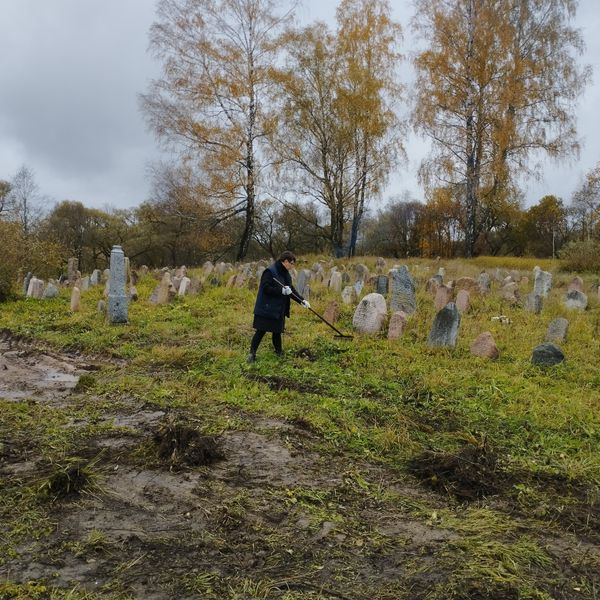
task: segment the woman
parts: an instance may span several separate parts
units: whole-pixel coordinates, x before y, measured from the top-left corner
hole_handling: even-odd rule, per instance
[[[251,342],[250,352],[247,359],[248,364],[255,362],[257,349],[265,334],[271,331],[273,344],[277,356],[283,356],[281,336],[285,326],[285,316],[290,317],[290,297],[306,308],[310,308],[309,302],[302,297],[292,285],[292,279],[289,271],[297,261],[295,255],[289,251],[284,251],[276,261],[263,271],[258,291],[254,311],[253,327],[256,330]]]

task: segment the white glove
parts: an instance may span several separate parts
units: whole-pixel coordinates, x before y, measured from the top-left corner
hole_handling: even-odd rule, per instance
[[[282,289],[282,294],[286,296],[290,295],[292,294],[292,290],[290,286],[284,286]]]
[[[308,309],[312,308],[311,307],[310,303],[306,300],[303,300],[301,304],[304,307]]]

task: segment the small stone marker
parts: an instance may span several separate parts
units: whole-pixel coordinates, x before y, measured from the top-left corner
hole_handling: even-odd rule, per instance
[[[80,288],[80,291],[88,291],[90,287],[90,278],[87,276],[80,279],[78,287]]]
[[[411,316],[416,310],[416,287],[406,265],[403,265],[397,269],[392,269],[390,272],[389,288],[390,286],[390,307],[393,312],[402,311]]]
[[[569,321],[564,318],[560,317],[553,320],[549,323],[545,339],[545,341],[550,342],[564,342],[566,339],[569,325]]]
[[[353,326],[356,331],[360,333],[371,334],[379,333],[382,329],[387,313],[387,307],[385,299],[382,294],[370,293],[365,296],[358,305],[353,316]]]
[[[580,292],[584,292],[584,284],[582,278],[578,276],[575,276],[568,286],[568,290],[576,290]]]
[[[514,282],[511,282],[506,284],[501,288],[500,292],[502,298],[512,304],[516,304],[519,299],[519,289],[518,284]]]
[[[361,278],[354,283],[354,291],[356,299],[358,299],[362,293],[362,291],[364,287],[364,282]]]
[[[179,286],[178,293],[179,296],[185,296],[189,294],[190,284],[191,286],[191,279],[186,276],[182,277],[181,282]]]
[[[100,270],[98,269],[94,269],[90,278],[90,283],[92,286],[96,286],[100,284],[101,282],[102,275]]]
[[[356,300],[355,290],[353,286],[346,286],[343,290],[341,295],[343,303],[347,305],[353,304]]]
[[[129,300],[132,301],[137,301],[139,296],[138,297],[138,292],[136,286],[132,285],[131,285],[129,289]]]
[[[565,358],[563,353],[559,347],[552,343],[546,342],[534,348],[531,359],[532,364],[539,366],[553,366],[563,362]]]
[[[391,316],[389,325],[388,330],[388,339],[399,339],[403,334],[405,330],[408,319],[408,316],[402,311],[396,311]]]
[[[80,295],[81,293],[79,287],[73,287],[71,293],[70,308],[71,312],[80,312]]]
[[[97,312],[100,313],[105,313],[106,311],[106,302],[102,299],[98,301],[97,308]]]
[[[434,300],[434,306],[436,311],[438,311],[445,307],[448,303],[452,301],[453,293],[452,289],[444,285],[438,287]]]
[[[461,317],[459,311],[454,303],[449,303],[436,314],[432,326],[428,339],[428,345],[432,347],[454,347],[456,344]]]
[[[457,294],[456,299],[456,303],[457,309],[462,313],[467,313],[470,309],[470,295],[468,289],[460,289]]]
[[[524,306],[526,310],[535,314],[540,314],[542,310],[543,306],[543,298],[539,295],[532,292],[525,296],[525,302]]]
[[[480,334],[473,342],[470,347],[471,354],[483,358],[495,359],[499,357],[499,352],[491,332],[487,331]]]
[[[567,309],[585,310],[587,308],[588,300],[586,294],[575,289],[572,289],[567,292],[566,297],[564,303]]]
[[[108,298],[107,311],[109,322],[113,324],[124,323],[128,323],[128,299],[126,293],[126,284],[125,255],[120,245],[114,245],[111,252],[110,263],[109,293]]]
[[[475,292],[479,291],[479,283],[474,278],[468,277],[461,277],[455,281],[455,287],[456,290],[464,289],[470,292]]]
[[[57,297],[59,295],[59,291],[55,284],[53,282],[49,282],[43,294],[43,298],[45,299],[49,299]]]
[[[333,323],[337,321],[339,314],[338,303],[335,301],[331,301],[327,306],[324,312],[324,317],[328,322]]]
[[[306,269],[301,269],[298,273],[296,288],[301,296],[304,297],[305,288],[308,284],[310,280],[311,275],[311,271]]]

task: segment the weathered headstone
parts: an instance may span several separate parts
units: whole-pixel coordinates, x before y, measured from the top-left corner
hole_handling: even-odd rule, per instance
[[[479,274],[478,283],[479,293],[483,295],[490,293],[491,289],[491,276],[486,272],[484,271]]]
[[[338,293],[341,293],[342,287],[342,274],[338,271],[332,271],[330,278],[329,287]]]
[[[102,275],[100,270],[98,269],[94,269],[90,278],[90,283],[92,286],[96,286],[100,284]]]
[[[183,276],[180,283],[178,290],[178,295],[181,296],[185,296],[189,294],[189,291],[191,283],[191,279],[187,276]]]
[[[27,293],[27,297],[33,298],[35,299],[39,299],[43,297],[44,287],[44,281],[39,279],[35,277],[32,277],[29,283]]]
[[[437,312],[445,306],[452,301],[453,293],[451,289],[444,285],[438,287],[434,300],[434,306]]]
[[[78,278],[77,274],[79,266],[79,262],[77,258],[73,257],[68,259],[68,263],[67,274],[69,282],[72,285]]]
[[[388,288],[388,277],[385,275],[378,275],[376,279],[376,292],[384,296],[387,294]]]
[[[338,303],[335,301],[331,301],[327,306],[324,312],[323,317],[330,323],[334,323],[337,321],[339,314]]]
[[[512,304],[516,304],[519,300],[519,288],[518,284],[514,282],[511,282],[506,284],[501,288],[500,293],[502,298]]]
[[[564,342],[567,336],[569,324],[569,321],[564,318],[561,317],[554,319],[549,323],[547,331],[545,338],[545,341],[550,342]]]
[[[72,289],[70,303],[70,308],[71,312],[80,312],[80,295],[81,293],[79,287],[73,287]]]
[[[376,261],[376,268],[379,273],[380,273],[385,269],[386,265],[386,260],[382,257],[378,257]]]
[[[59,291],[55,284],[53,282],[49,282],[46,287],[43,294],[43,298],[48,299],[54,298],[58,296],[59,295]]]
[[[23,295],[27,295],[29,287],[29,284],[33,276],[32,272],[28,272],[25,277],[23,283]]]
[[[460,289],[457,294],[456,299],[456,303],[457,309],[462,313],[467,313],[470,309],[470,295],[468,290],[464,289]]]
[[[379,333],[382,329],[387,313],[387,307],[385,299],[382,294],[370,293],[365,296],[358,305],[353,316],[353,327],[358,333],[373,334]]]
[[[588,300],[587,295],[575,289],[572,289],[567,292],[566,297],[564,301],[565,307],[569,309],[584,310],[587,308]]]
[[[411,316],[416,310],[416,289],[415,284],[405,264],[396,269],[392,269],[389,274],[390,300],[390,307],[393,312],[402,311]]]
[[[437,276],[441,278],[440,284],[441,282],[442,284],[446,273],[446,271],[444,267],[439,267],[438,270]]]
[[[543,297],[547,296],[551,288],[552,284],[552,273],[543,271],[538,267],[534,267],[534,294],[539,295]]]
[[[214,268],[214,264],[210,261],[206,261],[203,266],[203,271],[205,275],[209,275],[213,272]]]
[[[130,301],[137,301],[139,297],[138,292],[136,287],[137,286],[131,285],[129,289],[129,294],[128,296]]]
[[[192,277],[189,290],[189,294],[193,296],[198,295],[202,290],[202,284],[201,280],[197,277]]]
[[[543,297],[532,292],[525,296],[525,300],[524,307],[526,310],[535,314],[539,314],[542,310],[543,306]]]
[[[403,334],[405,330],[408,319],[408,316],[402,311],[397,311],[392,314],[390,320],[388,328],[388,339],[396,339],[400,338]]]
[[[310,270],[305,269],[301,269],[298,273],[297,279],[296,288],[301,296],[304,297],[304,291],[310,280],[311,273]]]
[[[81,278],[77,287],[79,287],[80,291],[88,291],[90,287],[90,279],[88,276],[84,276],[86,277]]]
[[[554,344],[549,342],[546,342],[534,348],[531,359],[532,364],[539,366],[554,366],[564,361],[564,355],[560,348]]]
[[[341,296],[344,304],[349,305],[353,304],[356,300],[355,290],[353,286],[346,286],[343,290]]]
[[[464,289],[470,292],[475,292],[479,291],[479,283],[474,278],[468,277],[461,277],[455,281],[455,290],[459,290]]]
[[[362,293],[362,291],[364,287],[364,281],[360,279],[354,283],[354,292],[357,300],[359,298]]]
[[[581,277],[577,276],[575,276],[569,284],[568,286],[568,290],[576,290],[580,292],[584,292],[584,283]]]
[[[496,359],[500,355],[494,339],[491,333],[486,331],[480,334],[473,342],[470,347],[471,354],[483,358]]]
[[[106,311],[106,303],[104,300],[100,299],[98,302],[97,307],[97,312],[100,313],[105,313]]]
[[[461,318],[460,313],[454,303],[449,303],[436,314],[432,326],[428,339],[428,345],[432,347],[454,347],[456,344]]]
[[[109,291],[107,309],[107,314],[109,322],[113,324],[124,323],[128,323],[128,300],[126,292],[126,283],[125,256],[121,246],[116,245],[112,248],[110,260],[110,268]]]

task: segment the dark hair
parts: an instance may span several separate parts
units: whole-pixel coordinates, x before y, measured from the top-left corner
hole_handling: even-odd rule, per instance
[[[279,258],[280,261],[283,262],[287,260],[291,263],[295,263],[296,261],[296,256],[290,251],[285,250],[287,251],[282,252]]]

